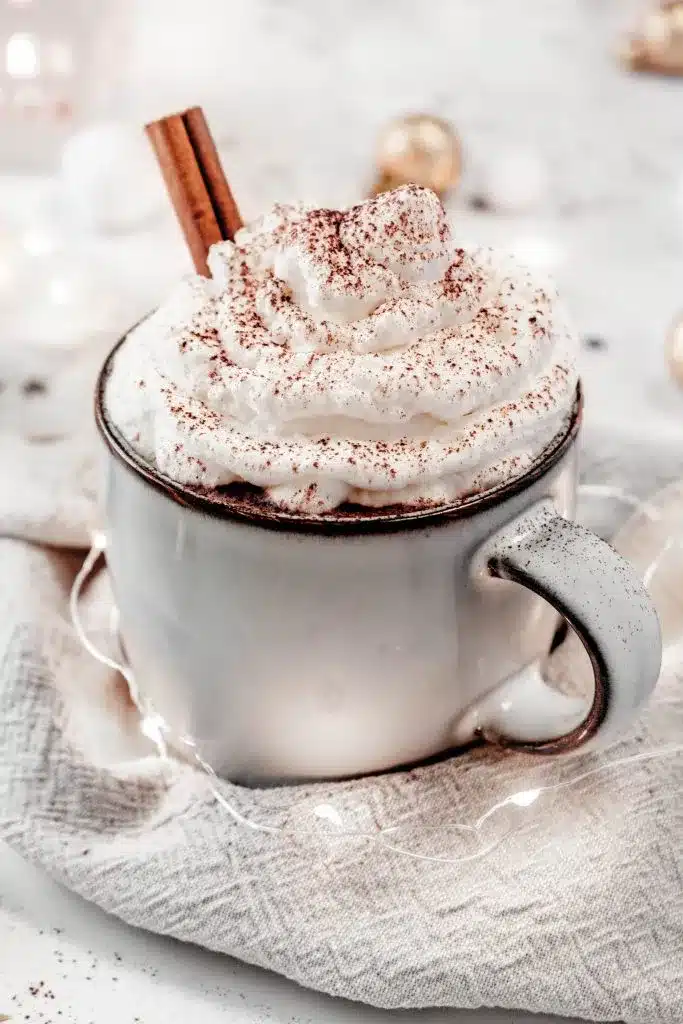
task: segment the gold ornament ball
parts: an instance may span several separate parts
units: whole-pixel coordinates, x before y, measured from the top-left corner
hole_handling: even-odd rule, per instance
[[[652,12],[646,17],[643,34],[646,43],[658,54],[664,54],[671,51],[678,52],[683,40],[683,2],[675,2],[667,5],[658,10]]]
[[[377,164],[379,178],[374,188],[375,194],[410,183],[430,188],[440,195],[457,185],[460,178],[462,167],[461,145],[457,135],[451,125],[443,119],[428,114],[416,114],[399,118],[386,126],[379,138],[377,152]]]
[[[625,43],[621,54],[623,62],[632,70],[671,75],[683,75],[683,0],[662,0],[659,6],[645,14],[640,34],[632,37]]]
[[[666,353],[667,361],[671,375],[678,385],[683,386],[683,312],[676,317],[667,334]]]

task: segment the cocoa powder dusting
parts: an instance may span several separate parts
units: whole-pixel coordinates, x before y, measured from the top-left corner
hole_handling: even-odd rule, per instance
[[[523,277],[501,278],[499,290],[489,288],[492,273],[486,261],[452,244],[445,212],[431,192],[412,185],[343,211],[317,209],[294,212],[282,207],[276,224],[258,228],[239,245],[225,248],[221,288],[201,291],[194,312],[170,335],[177,345],[180,363],[200,386],[184,388],[182,372],[155,380],[138,377],[137,388],[154,392],[168,421],[169,443],[163,452],[178,474],[224,502],[269,503],[268,492],[246,483],[212,490],[211,479],[238,477],[265,481],[298,478],[297,494],[324,501],[313,475],[359,489],[409,488],[411,496],[424,484],[427,493],[443,476],[445,489],[458,472],[458,457],[469,451],[466,467],[481,461],[509,453],[524,417],[555,423],[559,403],[571,401],[573,366],[552,361],[553,300]],[[507,470],[520,464],[517,455],[508,457]],[[439,260],[438,274],[422,272]],[[519,397],[511,403],[500,400],[511,394]]]

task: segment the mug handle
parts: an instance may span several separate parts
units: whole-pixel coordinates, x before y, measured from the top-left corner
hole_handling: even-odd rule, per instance
[[[568,697],[547,686],[537,665],[502,684],[476,707],[476,732],[489,741],[508,748],[543,754],[554,754],[606,744],[614,740],[635,717],[657,683],[661,664],[661,635],[657,615],[648,594],[632,567],[610,546],[588,530],[558,514],[552,502],[547,499],[519,517],[488,541],[476,562],[486,574],[523,585],[549,602],[572,626],[589,655],[595,678],[594,696],[588,709],[586,701]]]

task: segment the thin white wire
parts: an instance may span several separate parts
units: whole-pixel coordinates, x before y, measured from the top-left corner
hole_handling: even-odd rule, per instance
[[[579,495],[589,495],[597,497],[606,497],[613,498],[634,509],[644,513],[652,522],[660,521],[662,517],[661,512],[654,506],[619,488],[615,488],[610,485],[592,484],[582,484],[578,490]]]
[[[86,650],[94,659],[115,671],[120,672],[130,685],[129,675],[126,668],[104,654],[92,644],[83,626],[80,614],[79,603],[82,591],[98,560],[106,548],[106,542],[102,535],[95,534],[92,539],[92,546],[73,582],[69,598],[69,608],[72,623],[79,640]]]
[[[375,831],[348,829],[323,833],[312,827],[294,829],[257,822],[243,815],[219,787],[219,781],[213,768],[201,758],[191,737],[181,737],[178,742],[189,751],[196,765],[207,777],[212,794],[220,805],[238,825],[263,833],[291,836],[325,837],[329,839],[354,838],[372,840],[386,849],[414,859],[433,862],[462,864],[483,857],[525,826],[524,822],[504,832],[472,853],[455,856],[430,855],[416,852],[388,840],[407,825],[398,824],[387,826]],[[141,695],[130,667],[113,659],[98,649],[88,637],[80,615],[79,603],[83,589],[99,558],[106,548],[106,539],[102,533],[93,536],[93,544],[74,581],[70,595],[69,606],[74,629],[84,647],[96,660],[122,675],[127,682],[131,696],[141,716],[141,731],[154,742],[160,757],[167,759],[169,755],[165,737],[171,730],[164,720]],[[466,833],[481,841],[481,828],[505,808],[514,807],[523,809],[536,802],[541,796],[577,785],[589,777],[620,767],[644,761],[674,756],[683,752],[683,744],[670,744],[652,751],[646,751],[602,763],[574,777],[549,784],[518,791],[493,805],[471,825],[459,823],[420,824],[421,833],[443,833],[447,831]],[[579,491],[601,497],[612,497],[640,510],[653,521],[662,519],[659,510],[622,490],[603,485],[583,485]],[[651,581],[664,555],[676,543],[670,538],[644,572],[646,585]],[[341,817],[335,808],[329,808],[331,818],[342,825]],[[677,704],[682,702],[673,700],[666,703]]]
[[[121,674],[126,682],[132,699],[141,716],[141,730],[155,743],[159,755],[164,758],[168,758],[168,751],[164,736],[163,720],[153,712],[148,703],[142,698],[133,673],[129,666],[115,660],[99,650],[90,640],[83,625],[79,608],[79,601],[84,587],[102,553],[106,550],[106,539],[103,533],[95,533],[92,539],[92,546],[73,582],[69,597],[69,608],[73,627],[82,645],[93,658],[110,669]]]

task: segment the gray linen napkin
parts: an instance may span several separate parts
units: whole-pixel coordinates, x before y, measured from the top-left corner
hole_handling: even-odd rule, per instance
[[[91,528],[98,523],[96,461],[89,438],[34,446],[7,437],[0,446],[0,838],[76,892],[130,923],[271,968],[311,988],[384,1007],[497,1006],[631,1024],[681,1024],[683,1013],[683,758],[670,748],[683,734],[679,664],[669,657],[654,702],[628,738],[604,754],[551,762],[479,750],[420,769],[347,783],[252,791],[213,780],[188,764],[162,759],[144,737],[122,681],[84,652],[70,624],[67,595]],[[683,459],[673,450],[622,451],[618,439],[589,440],[588,479],[646,495],[683,472]],[[581,512],[606,530],[629,510],[620,499],[606,504],[604,494],[585,498]],[[106,572],[101,572],[87,591],[84,609],[96,619],[108,605]],[[567,644],[561,674],[583,672]],[[494,803],[504,803],[472,832],[453,825],[473,826]],[[519,791],[532,794],[530,803],[505,800]]]

